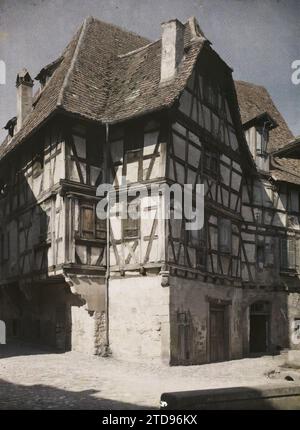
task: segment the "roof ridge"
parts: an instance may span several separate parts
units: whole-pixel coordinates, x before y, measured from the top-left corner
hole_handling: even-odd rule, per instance
[[[70,77],[73,71],[80,49],[86,30],[88,26],[91,22],[93,18],[90,16],[86,18],[85,18],[80,31],[80,35],[77,42],[76,47],[73,53],[72,58],[69,69],[68,70],[64,78],[64,80],[60,91],[59,94],[56,105],[58,107],[62,106],[64,94]]]
[[[117,55],[117,58],[121,59],[128,56],[138,53],[147,48],[160,42],[161,40],[162,39],[158,39],[144,46],[138,48],[134,50],[128,52],[124,54]]]

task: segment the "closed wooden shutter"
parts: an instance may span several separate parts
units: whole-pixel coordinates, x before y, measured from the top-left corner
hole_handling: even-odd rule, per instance
[[[84,238],[90,239],[94,238],[95,226],[95,224],[94,207],[90,206],[81,206],[80,210],[81,212],[81,236]]]
[[[100,219],[97,216],[96,221],[96,236],[98,239],[102,239],[105,240],[106,238],[106,233],[107,227],[106,225],[107,221],[105,218],[104,220]]]

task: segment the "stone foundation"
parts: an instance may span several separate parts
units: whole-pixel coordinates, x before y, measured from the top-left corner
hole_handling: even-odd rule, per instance
[[[153,276],[130,275],[117,279],[111,279],[109,285],[109,332],[110,348],[114,358],[135,361],[152,360],[169,362],[169,335],[170,331],[169,324],[169,287],[161,287],[161,276],[157,275]]]
[[[170,277],[170,316],[171,338],[171,364],[200,364],[215,361],[211,356],[210,321],[210,309],[219,306],[224,306],[224,318],[227,325],[226,332],[228,336],[225,354],[227,359],[237,359],[249,355],[250,333],[250,323],[249,314],[251,305],[256,302],[268,302],[270,306],[270,314],[265,318],[269,320],[268,345],[268,352],[277,353],[281,349],[288,347],[289,341],[288,296],[286,292],[271,292],[255,289],[244,289],[230,286],[205,283],[197,280],[185,279],[177,277]]]

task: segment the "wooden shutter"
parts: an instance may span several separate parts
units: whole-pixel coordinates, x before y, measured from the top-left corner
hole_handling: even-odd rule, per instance
[[[107,228],[106,224],[107,220],[105,219],[99,219],[97,216],[96,218],[96,236],[99,240],[100,239],[106,240],[106,232]]]

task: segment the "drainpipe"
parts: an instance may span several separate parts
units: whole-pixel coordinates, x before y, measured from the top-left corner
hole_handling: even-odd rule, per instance
[[[110,353],[109,348],[110,345],[109,340],[109,291],[110,269],[110,219],[109,215],[110,209],[110,197],[108,192],[107,196],[108,202],[107,206],[106,229],[107,234],[106,243],[106,264],[105,287],[106,288],[105,295],[105,301],[106,323],[106,337],[105,354],[107,357]],[[106,123],[105,144],[105,180],[107,184],[109,180],[109,167],[108,156],[109,146],[108,148],[109,142],[109,125],[110,124]]]

